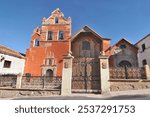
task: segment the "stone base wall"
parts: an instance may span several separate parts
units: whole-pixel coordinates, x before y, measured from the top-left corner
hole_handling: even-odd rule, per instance
[[[0,89],[0,98],[14,98],[21,97],[36,96],[49,96],[56,95],[60,95],[60,90],[34,90],[20,89]]]
[[[0,76],[0,87],[14,88],[16,88],[16,86],[17,76]]]
[[[113,91],[122,91],[131,90],[146,89],[150,88],[150,80],[110,80],[110,90]]]
[[[26,89],[50,89],[48,90],[53,89],[61,89],[61,80],[62,82],[61,78],[53,77],[52,78],[48,77],[44,76],[46,77],[42,76],[33,76],[29,78],[31,79],[26,78],[28,77],[23,76],[21,83],[22,81],[21,86],[21,88]],[[43,79],[44,77],[44,81]]]

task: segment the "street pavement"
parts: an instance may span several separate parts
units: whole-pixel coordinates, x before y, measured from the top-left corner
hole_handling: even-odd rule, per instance
[[[150,95],[136,95],[132,96],[128,95],[115,96],[111,97],[105,97],[101,98],[103,97],[99,97],[91,96],[91,97],[84,95],[86,96],[57,96],[43,97],[30,97],[16,98],[12,100],[150,100]]]
[[[15,98],[12,100],[150,100],[150,89],[146,89],[144,90],[136,90],[126,91],[122,91],[112,92],[108,94],[74,94],[67,96],[55,96],[39,97],[27,97]]]

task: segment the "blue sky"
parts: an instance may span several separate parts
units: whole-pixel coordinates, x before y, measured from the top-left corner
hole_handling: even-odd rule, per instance
[[[72,20],[72,25],[73,33],[77,31],[85,25],[88,25],[102,36],[108,38],[112,38],[111,44],[113,44],[123,37],[130,41],[131,43],[135,44],[139,40],[145,36],[150,33],[150,0],[0,0],[0,44],[8,47],[17,51],[25,53],[26,49],[29,47],[32,31],[36,26],[41,26],[41,22],[43,17],[49,17],[52,11],[56,9],[56,8],[60,8],[66,17],[71,16]]]

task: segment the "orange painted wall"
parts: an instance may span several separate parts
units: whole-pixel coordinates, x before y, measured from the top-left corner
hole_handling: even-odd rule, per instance
[[[66,55],[69,49],[69,42],[67,41],[65,42],[51,42],[51,46],[47,47],[44,47],[44,45],[48,43],[44,42],[42,42],[40,47],[32,48],[29,50],[27,50],[26,55],[27,57],[26,58],[25,73],[24,71],[25,75],[27,73],[31,73],[31,75],[36,76],[42,75],[42,70],[41,65],[42,67],[45,58],[46,58],[50,51],[55,53],[55,57],[57,68],[57,76],[61,76],[62,74],[62,69],[63,55]]]
[[[70,49],[69,39],[68,39],[71,35],[71,20],[70,18],[66,19],[63,14],[59,9],[55,9],[57,10],[53,11],[50,17],[46,19],[45,17],[42,21],[42,26],[35,29],[33,32],[30,43],[30,47],[26,52],[26,60],[24,74],[29,73],[33,76],[38,76],[42,75],[42,65],[44,64],[44,60],[52,53],[54,56],[54,57],[56,64],[56,75],[61,77],[62,73],[63,59],[63,55],[66,55],[67,53]],[[48,39],[47,41],[47,33],[48,31],[52,31],[53,33],[53,39],[49,41]],[[64,40],[58,40],[59,31],[64,31]],[[36,47],[34,45],[35,38],[40,40],[40,46]],[[59,23],[56,24],[55,22],[55,18],[56,16],[59,20]]]

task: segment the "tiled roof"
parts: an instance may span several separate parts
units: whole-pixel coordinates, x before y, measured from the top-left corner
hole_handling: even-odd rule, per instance
[[[0,45],[0,53],[6,54],[12,56],[20,58],[26,58],[18,52],[15,51],[4,46]]]
[[[145,39],[150,36],[150,34],[147,35],[136,43],[135,45],[136,45]]]
[[[74,40],[76,36],[77,36],[82,32],[90,32],[96,36],[100,39],[107,40],[112,40],[108,38],[104,38],[101,36],[96,32],[88,26],[86,24],[84,27],[74,34],[71,38],[72,42]]]
[[[137,49],[139,49],[134,45],[132,44],[124,38],[121,38],[117,43],[112,46],[113,47],[117,45],[121,42],[124,41],[134,48]]]

